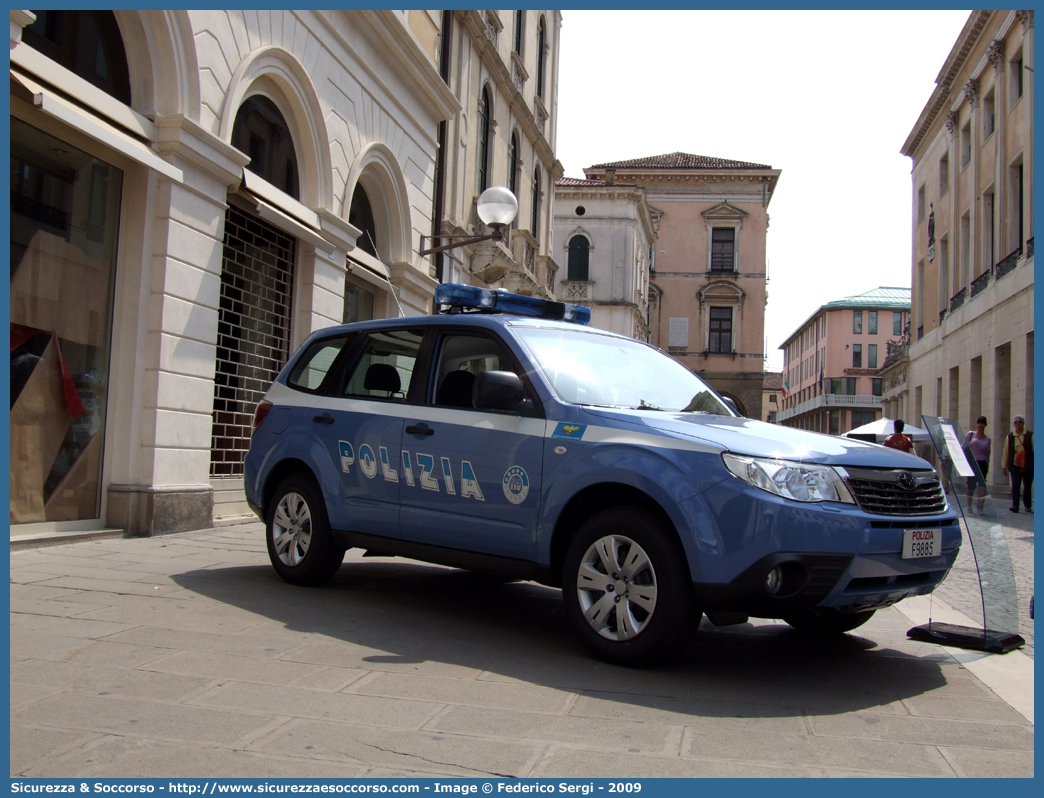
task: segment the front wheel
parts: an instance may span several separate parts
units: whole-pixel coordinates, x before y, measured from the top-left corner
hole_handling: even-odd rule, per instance
[[[874,615],[875,611],[871,610],[840,615],[818,616],[807,610],[802,612],[784,616],[783,620],[795,629],[805,633],[823,636],[838,635],[851,631],[863,625]]]
[[[584,645],[599,658],[620,665],[636,666],[653,664],[678,654],[690,640],[702,615],[696,608],[685,553],[673,530],[650,513],[637,507],[607,509],[594,516],[583,525],[571,543],[565,558],[562,582],[565,608]]]
[[[266,526],[267,549],[273,566],[282,579],[294,585],[317,586],[328,581],[338,570],[343,560],[345,549],[336,546],[333,540],[321,491],[310,474],[297,473],[289,476],[278,486],[268,511]]]

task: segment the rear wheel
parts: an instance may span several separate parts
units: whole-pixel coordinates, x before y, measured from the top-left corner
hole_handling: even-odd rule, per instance
[[[562,582],[566,612],[585,646],[597,657],[616,664],[634,666],[652,664],[672,657],[683,649],[697,628],[701,614],[696,608],[685,553],[672,529],[648,512],[636,507],[609,509],[594,516],[583,525],[571,543],[565,558]]]
[[[278,486],[268,511],[266,529],[267,547],[272,565],[282,579],[294,585],[317,586],[327,582],[338,570],[343,560],[345,549],[336,546],[332,537],[321,492],[310,474],[297,473],[289,476]]]
[[[842,634],[853,630],[863,625],[874,615],[875,611],[871,610],[841,615],[818,616],[807,610],[802,612],[784,616],[783,620],[797,630],[809,634],[825,636]]]

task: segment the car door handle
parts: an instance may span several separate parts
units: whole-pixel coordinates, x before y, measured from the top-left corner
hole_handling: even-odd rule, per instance
[[[423,424],[421,425],[413,425],[405,427],[405,432],[408,434],[415,434],[429,436],[434,435],[435,430]]]
[[[323,413],[322,415],[313,416],[313,422],[318,423],[333,424],[335,420],[331,415],[327,413]]]

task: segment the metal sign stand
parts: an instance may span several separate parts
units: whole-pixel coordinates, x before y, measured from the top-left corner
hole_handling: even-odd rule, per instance
[[[958,422],[936,417],[922,416],[925,428],[929,433],[939,459],[939,471],[950,502],[955,503],[961,515],[975,561],[984,620],[983,628],[931,621],[908,630],[908,637],[915,640],[993,653],[1005,653],[1023,646],[1025,641],[1018,633],[1018,615],[1013,570],[1005,536],[991,496],[976,462],[963,448],[964,434]],[[964,493],[968,507],[963,506],[961,500],[962,492],[956,485],[969,479],[969,487]],[[1000,629],[1015,629],[1011,633]]]

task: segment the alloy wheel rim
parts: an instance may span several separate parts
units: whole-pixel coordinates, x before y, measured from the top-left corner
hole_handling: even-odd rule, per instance
[[[582,559],[578,570],[576,587],[581,610],[587,623],[602,637],[615,642],[631,640],[644,631],[653,617],[657,599],[657,579],[651,560],[642,547],[628,537],[621,535],[609,535],[601,538],[591,545]]]
[[[272,526],[271,535],[275,551],[281,562],[291,567],[299,565],[307,554],[311,540],[311,522],[310,511],[306,500],[299,493],[291,492],[283,496],[277,506]]]

